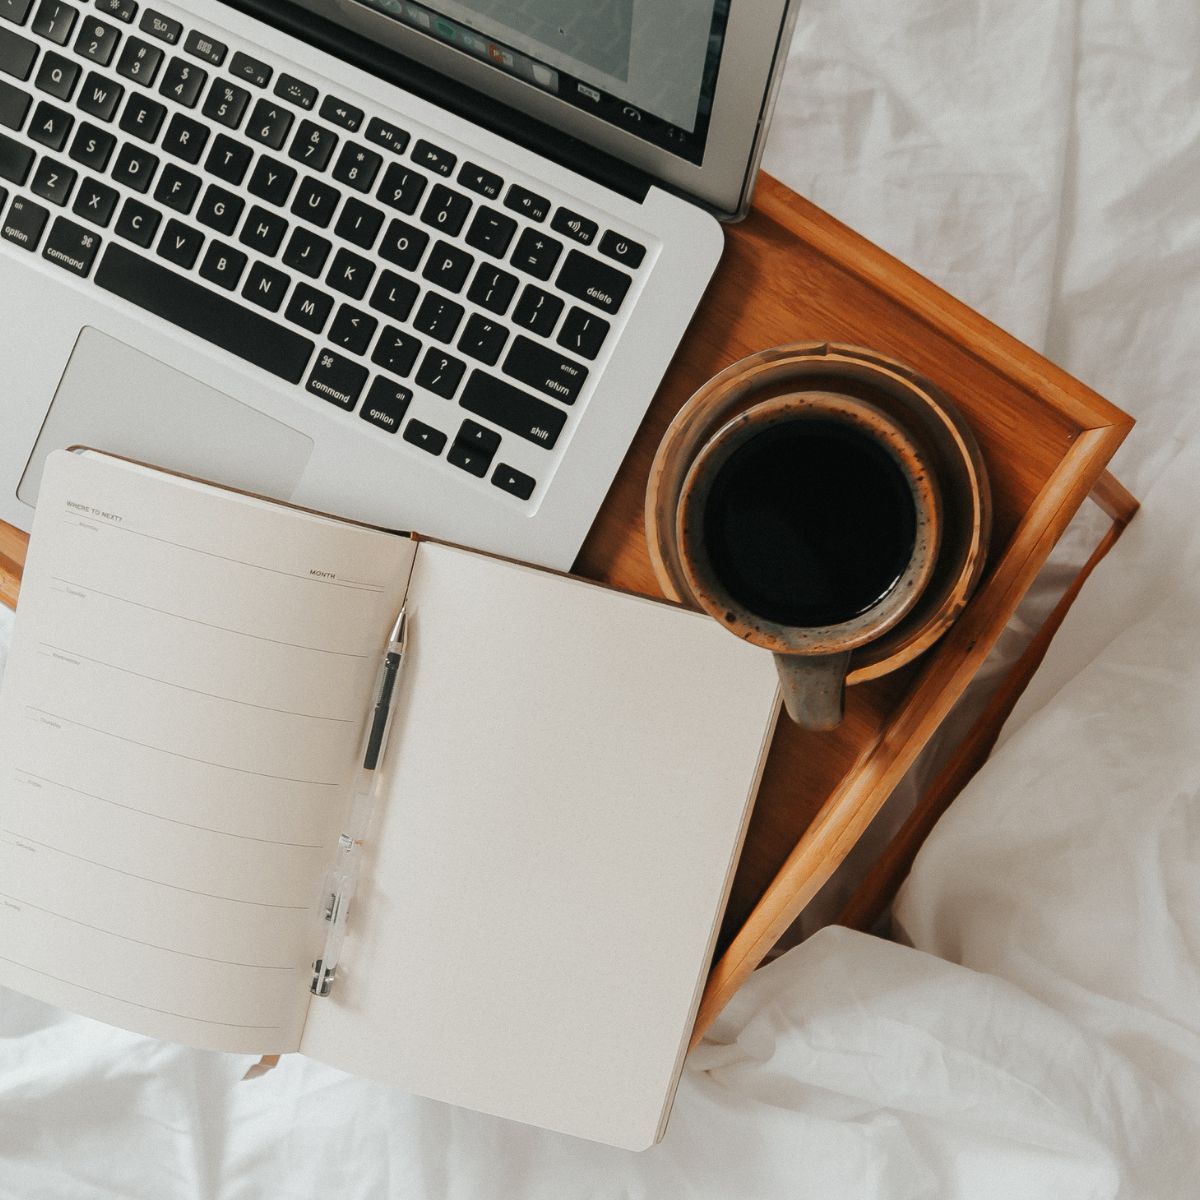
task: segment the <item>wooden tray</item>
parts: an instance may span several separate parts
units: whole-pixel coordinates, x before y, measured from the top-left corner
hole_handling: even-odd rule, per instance
[[[805,733],[784,722],[776,733],[696,1027],[697,1038],[839,864],[974,675],[1070,519],[1092,490],[1116,524],[1092,562],[1104,553],[1137,504],[1104,469],[1133,423],[1130,417],[945,293],[774,180],[763,175],[751,216],[729,231],[723,263],[577,560],[577,572],[648,594],[658,594],[643,531],[644,490],[655,449],[673,415],[695,389],[732,361],[769,346],[811,340],[855,343],[904,360],[948,394],[972,424],[990,472],[994,503],[992,546],[983,582],[957,624],[930,653],[894,674],[849,689],[846,722],[833,733]],[[855,912],[864,921],[891,894],[922,835],[986,753],[995,730],[1039,659],[1054,628],[1050,624],[1003,686],[999,698],[922,807],[888,851]],[[24,553],[24,536],[0,524],[0,598],[14,603]]]

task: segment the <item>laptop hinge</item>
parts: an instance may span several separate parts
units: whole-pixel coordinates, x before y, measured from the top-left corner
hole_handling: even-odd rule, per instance
[[[643,203],[654,181],[651,176],[584,142],[443,75],[419,63],[305,9],[279,0],[220,0],[230,6],[369,73],[379,77],[548,158],[630,199]]]

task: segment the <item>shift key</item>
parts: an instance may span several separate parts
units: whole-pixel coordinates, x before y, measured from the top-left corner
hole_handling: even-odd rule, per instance
[[[35,156],[35,152],[6,135],[0,134],[0,179],[21,185],[26,181]]]
[[[484,418],[505,429],[547,449],[555,445],[566,421],[566,413],[500,380],[476,370],[471,375],[459,403],[469,411]]]

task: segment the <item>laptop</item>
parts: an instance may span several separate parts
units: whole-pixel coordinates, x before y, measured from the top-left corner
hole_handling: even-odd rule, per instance
[[[28,530],[47,453],[80,443],[372,524],[409,529],[555,568],[571,565],[722,253],[721,223],[745,212],[794,15],[793,0],[610,0],[581,6],[548,0],[0,0],[0,519]]]

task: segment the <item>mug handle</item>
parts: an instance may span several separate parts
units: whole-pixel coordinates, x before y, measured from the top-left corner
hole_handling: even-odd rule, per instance
[[[832,729],[841,723],[844,712],[844,695],[846,675],[849,667],[850,651],[812,657],[798,654],[774,654],[786,711],[793,722],[808,730],[823,731]]]

